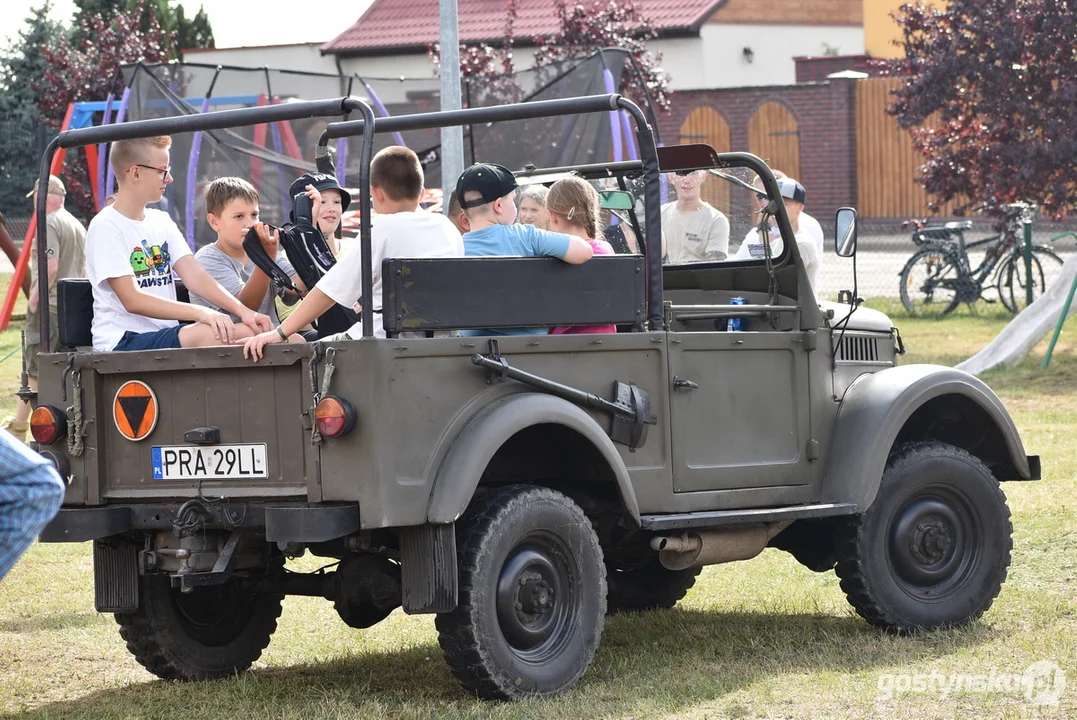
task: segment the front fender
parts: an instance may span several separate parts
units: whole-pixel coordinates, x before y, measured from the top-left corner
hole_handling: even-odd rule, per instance
[[[890,451],[902,428],[918,408],[932,399],[948,395],[959,395],[971,400],[984,412],[1003,438],[1013,468],[1022,479],[1030,479],[1032,475],[1020,436],[1007,410],[989,387],[973,375],[952,368],[930,365],[906,365],[860,376],[848,389],[839,407],[827,459],[822,488],[822,502],[855,503],[862,513],[875,498]]]
[[[640,522],[638,503],[626,468],[611,440],[594,419],[576,405],[555,396],[536,393],[519,393],[501,397],[480,410],[454,439],[436,474],[426,517],[430,523],[453,523],[469,505],[485,468],[502,445],[517,433],[529,427],[542,424],[562,425],[580,434],[598,450],[613,471],[624,506],[636,523]]]

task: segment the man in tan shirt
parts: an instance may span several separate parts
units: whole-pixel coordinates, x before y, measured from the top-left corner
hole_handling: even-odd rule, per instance
[[[64,207],[66,188],[58,177],[50,175],[46,205],[47,250],[47,272],[49,287],[50,345],[54,350],[59,344],[56,288],[58,279],[85,277],[85,227]],[[38,311],[38,276],[36,268],[36,251],[31,256],[31,284],[23,342],[23,356],[31,390],[36,391],[38,369],[37,358],[40,342]],[[16,416],[4,424],[6,429],[20,439],[25,439],[31,407],[21,400],[17,402]],[[36,208],[36,184],[27,197],[34,197]]]
[[[726,259],[728,252],[730,225],[726,216],[701,198],[701,189],[707,178],[706,170],[673,174],[669,178],[677,193],[677,201],[662,206],[661,215],[664,243],[664,264],[678,264],[722,261]]]

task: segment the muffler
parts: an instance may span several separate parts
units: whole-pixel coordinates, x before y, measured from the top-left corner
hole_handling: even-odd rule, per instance
[[[772,523],[761,523],[720,530],[688,531],[676,536],[658,536],[651,539],[650,546],[659,553],[659,559],[662,566],[670,570],[680,570],[708,565],[751,559],[761,553],[769,541],[790,524],[791,520]]]

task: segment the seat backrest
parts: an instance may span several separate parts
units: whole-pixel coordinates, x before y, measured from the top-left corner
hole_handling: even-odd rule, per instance
[[[90,280],[83,278],[65,278],[57,281],[57,306],[59,342],[61,346],[76,347],[92,346],[93,295]],[[175,285],[177,297],[180,302],[190,303],[189,291],[177,277]]]
[[[550,258],[493,257],[386,259],[382,266],[383,325],[388,337],[404,332],[497,328],[607,325],[631,325],[641,329],[646,316],[646,274],[643,257],[639,255],[612,255],[597,257],[581,265],[572,265]]]

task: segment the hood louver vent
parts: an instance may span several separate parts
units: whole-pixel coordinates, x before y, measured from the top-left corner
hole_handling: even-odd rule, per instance
[[[848,362],[878,362],[880,357],[877,338],[858,336],[846,336],[841,339],[838,360]]]

